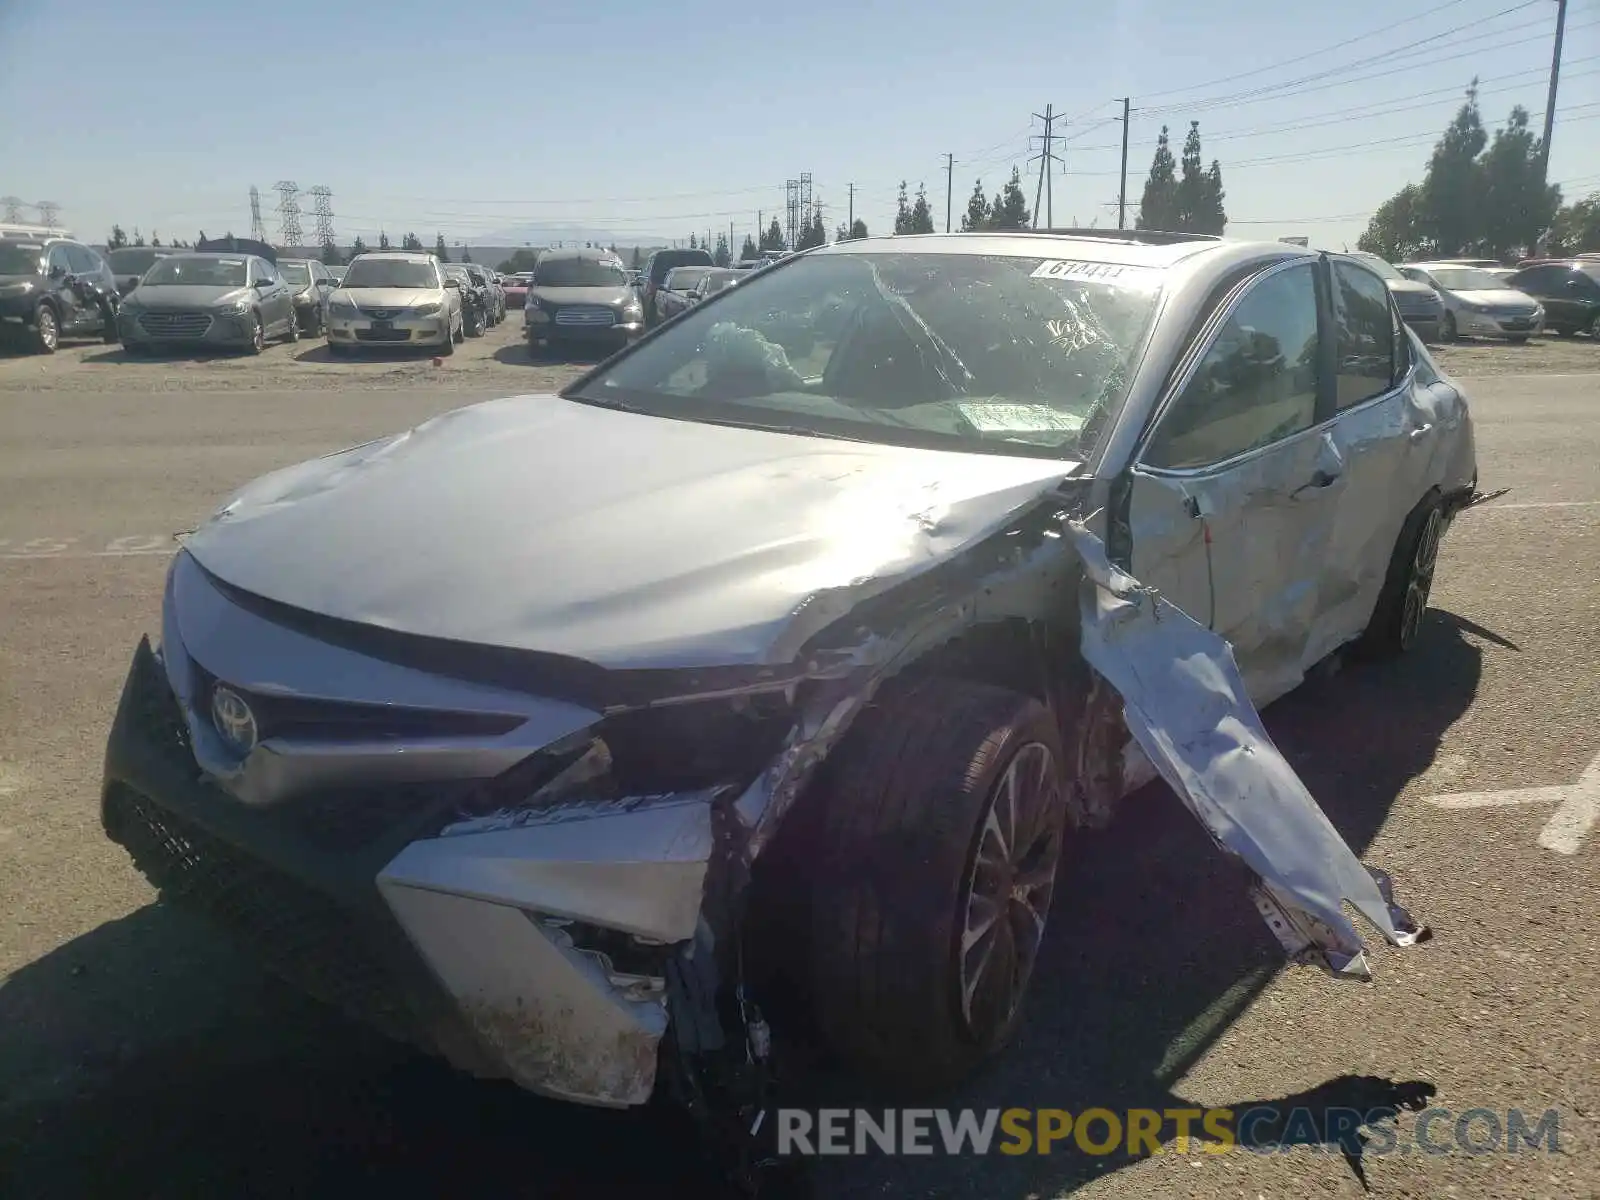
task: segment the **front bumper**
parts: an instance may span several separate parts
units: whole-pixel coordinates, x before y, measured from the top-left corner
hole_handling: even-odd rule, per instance
[[[444,828],[440,814],[452,805],[445,787],[383,789],[375,798],[334,795],[278,805],[244,805],[200,772],[191,746],[197,718],[177,701],[161,660],[144,640],[136,651],[108,741],[102,797],[103,827],[168,900],[212,918],[287,981],[367,1024],[482,1076],[508,1078],[529,1090],[568,1101],[613,1107],[643,1104],[654,1090],[658,1047],[666,1030],[665,959],[694,934],[712,841],[709,798],[690,794],[651,804],[577,805]]]
[[[452,338],[453,317],[447,309],[439,313],[422,316],[402,316],[382,325],[364,314],[353,318],[332,315],[328,317],[327,336],[330,343],[355,346],[418,345],[437,346],[447,344]]]
[[[235,313],[198,310],[167,311],[156,309],[139,309],[131,312],[125,307],[118,312],[117,327],[119,339],[124,345],[242,347],[252,343],[255,317],[252,312]]]
[[[1454,312],[1457,333],[1461,336],[1497,338],[1525,338],[1542,334],[1545,318],[1542,313],[1531,317],[1514,317],[1489,313],[1480,313],[1459,309]]]
[[[524,323],[526,338],[532,343],[621,347],[638,338],[646,331],[642,319],[603,326],[561,325],[551,321]]]

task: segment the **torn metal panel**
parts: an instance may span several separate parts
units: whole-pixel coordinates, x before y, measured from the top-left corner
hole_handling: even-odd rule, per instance
[[[1067,526],[1087,572],[1081,601],[1083,657],[1121,692],[1129,729],[1166,781],[1225,850],[1246,864],[1259,879],[1252,898],[1287,951],[1298,959],[1313,961],[1339,976],[1370,978],[1360,935],[1340,906],[1347,901],[1394,945],[1407,946],[1427,936],[1392,899],[1386,878],[1363,867],[1270,739],[1248,694],[1228,643],[1107,560],[1103,544],[1079,522]]]

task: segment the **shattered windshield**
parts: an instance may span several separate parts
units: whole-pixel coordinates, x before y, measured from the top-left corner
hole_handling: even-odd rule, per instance
[[[972,253],[868,252],[809,256],[747,280],[714,305],[688,314],[567,396],[685,419],[905,444],[1078,458],[1088,453],[1122,398],[1154,313],[1161,275],[1155,270],[1087,261]]]

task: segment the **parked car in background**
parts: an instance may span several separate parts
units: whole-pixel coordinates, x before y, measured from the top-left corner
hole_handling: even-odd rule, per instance
[[[548,250],[538,260],[524,306],[524,329],[530,354],[569,345],[618,349],[639,337],[644,329],[641,300],[629,283],[620,259],[606,250],[591,249]]]
[[[490,327],[496,326],[505,319],[507,312],[504,290],[498,281],[496,274],[479,264],[471,263],[462,263],[465,268],[485,294],[487,301],[487,322]]]
[[[1255,728],[1256,713],[1344,645],[1398,657],[1422,636],[1439,545],[1456,514],[1476,499],[1477,467],[1467,400],[1402,325],[1386,281],[1353,258],[1225,239],[1140,241],[1128,235],[987,234],[865,239],[820,248],[671,323],[555,395],[492,400],[247,484],[177,550],[164,594],[160,647],[136,645],[104,757],[101,824],[168,901],[218,922],[243,950],[311,994],[472,1071],[566,1100],[618,1107],[646,1104],[660,1077],[725,1079],[765,1046],[770,996],[795,994],[829,1055],[901,1091],[946,1088],[997,1056],[1022,1022],[1035,966],[1072,969],[1070,957],[1042,953],[1059,863],[1106,850],[1095,838],[1154,761],[1215,840],[1250,862],[1236,874],[1288,954],[1350,978],[1368,971],[1345,900],[1400,946],[1409,924]],[[627,284],[623,269],[574,250],[539,264],[553,291]],[[1071,311],[1093,338],[1058,337],[1038,314]],[[1133,660],[1137,677],[1108,685],[1099,665]],[[1171,723],[1200,706],[1224,733]],[[1116,584],[1107,557],[1151,590]],[[1085,981],[1051,981],[1052,1005]]]
[[[1507,284],[1537,299],[1544,309],[1546,328],[1562,336],[1586,331],[1592,338],[1600,339],[1600,259],[1580,257],[1569,260],[1545,263],[1521,269],[1509,279]]]
[[[315,337],[322,336],[326,328],[328,301],[337,286],[323,263],[313,259],[279,259],[277,265],[279,273],[294,292],[294,305],[302,333]]]
[[[1363,252],[1352,252],[1349,257],[1361,262],[1385,280],[1403,320],[1426,341],[1436,341],[1444,325],[1445,308],[1442,298],[1431,286],[1408,278],[1385,260],[1376,255]]]
[[[460,282],[445,279],[439,261],[430,253],[390,250],[360,254],[350,263],[343,283],[330,298],[328,312],[328,345],[333,354],[347,354],[358,347],[402,345],[436,347],[441,355],[451,355],[464,336]]]
[[[504,277],[503,285],[508,309],[520,309],[524,307],[528,289],[532,276],[532,272],[517,272]]]
[[[134,289],[144,274],[158,259],[183,252],[179,249],[167,247],[125,247],[107,251],[104,256],[116,277],[120,295],[126,295]]]
[[[1479,268],[1436,262],[1406,264],[1398,268],[1403,275],[1436,291],[1443,301],[1446,309],[1440,333],[1441,340],[1451,341],[1460,336],[1498,338],[1521,344],[1541,332],[1546,312],[1534,298]]]
[[[37,353],[54,354],[62,338],[97,335],[107,342],[117,340],[118,283],[112,269],[96,251],[74,240],[58,237],[32,239],[21,235],[0,240],[0,337],[26,344]]]
[[[450,263],[441,265],[446,282],[454,281],[460,291],[464,337],[471,338],[482,337],[491,324],[492,297],[482,280],[474,275],[466,265]]]
[[[656,294],[656,308],[662,321],[672,319],[688,309],[692,303],[691,295],[696,285],[716,268],[711,266],[688,266],[674,268],[667,272]]]
[[[650,254],[642,271],[643,285],[640,295],[647,328],[663,320],[657,309],[656,297],[668,273],[675,268],[683,266],[713,266],[714,262],[709,252],[701,249],[665,249],[654,251]]]
[[[272,263],[257,255],[186,251],[160,259],[145,274],[137,287],[122,300],[118,322],[122,343],[129,354],[145,354],[158,347],[195,347],[240,348],[257,355],[271,338],[297,342],[301,333],[294,300],[295,290],[286,284]]]
[[[701,277],[690,293],[691,304],[698,304],[716,293],[738,284],[741,278],[740,272],[730,268],[716,268]]]

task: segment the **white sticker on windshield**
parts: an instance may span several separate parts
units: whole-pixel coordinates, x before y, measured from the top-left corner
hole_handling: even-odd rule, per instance
[[[962,416],[982,434],[1001,433],[1077,432],[1083,426],[1083,416],[1043,404],[1028,404],[977,401],[960,403],[957,407]]]
[[[1107,282],[1128,281],[1147,274],[1149,269],[1124,265],[1099,262],[1064,260],[1046,260],[1031,273],[1031,277],[1061,280]]]
[[[221,265],[236,266],[243,266],[245,264],[243,259],[224,258],[217,260]]]

